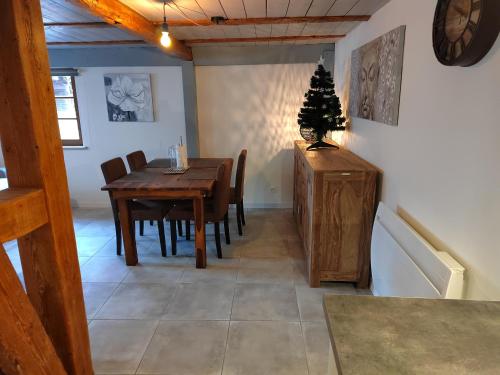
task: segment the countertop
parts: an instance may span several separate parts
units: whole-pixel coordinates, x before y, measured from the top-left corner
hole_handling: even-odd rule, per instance
[[[500,302],[456,300],[335,295],[325,294],[323,303],[337,369],[339,374],[454,374],[500,374]]]

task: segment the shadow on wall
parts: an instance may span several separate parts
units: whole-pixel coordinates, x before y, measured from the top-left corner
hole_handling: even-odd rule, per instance
[[[279,65],[199,67],[197,73],[200,142],[201,156],[231,156],[236,159],[242,148],[248,148],[245,191],[245,200],[249,206],[291,206],[293,186],[293,141],[300,138],[297,122],[297,114],[303,103],[304,95],[309,85],[310,78],[314,71],[315,64],[289,64]]]

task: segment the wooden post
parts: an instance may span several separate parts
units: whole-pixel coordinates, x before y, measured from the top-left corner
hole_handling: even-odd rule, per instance
[[[48,223],[21,238],[19,242],[19,247],[28,296],[56,350],[68,374],[93,374],[87,324],[84,306],[82,289],[62,147],[59,132],[54,95],[51,79],[43,25],[39,1],[28,0],[1,0],[0,5],[0,101],[2,117],[0,124],[0,135],[10,186],[14,188],[25,187],[42,189],[45,195]]]
[[[2,245],[0,245],[0,298],[0,346],[0,373],[13,374],[62,375],[66,374],[62,364],[55,350],[27,296]]]

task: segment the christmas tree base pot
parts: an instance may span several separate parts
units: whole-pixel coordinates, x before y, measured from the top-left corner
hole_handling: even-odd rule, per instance
[[[339,147],[335,145],[328,143],[327,143],[323,141],[318,141],[320,142],[315,142],[315,143],[309,146],[308,146],[306,150],[318,150],[324,148],[331,148],[338,149]]]

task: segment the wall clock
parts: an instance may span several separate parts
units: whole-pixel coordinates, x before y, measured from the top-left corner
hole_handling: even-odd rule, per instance
[[[433,44],[436,57],[443,65],[469,66],[474,64],[482,59],[494,44],[500,30],[500,0],[438,0],[434,18],[433,31]]]

